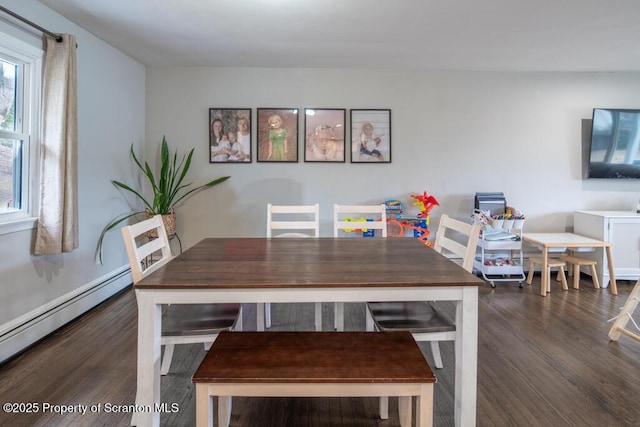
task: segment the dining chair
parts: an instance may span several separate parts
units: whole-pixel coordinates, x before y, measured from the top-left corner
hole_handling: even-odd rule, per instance
[[[455,341],[455,314],[440,304],[433,301],[423,302],[414,301],[410,302],[367,302],[367,330],[390,331],[410,331],[416,341],[429,341],[431,348],[436,368],[442,368],[443,364],[439,345],[439,341]],[[466,223],[452,218],[445,214],[440,219],[433,248],[438,252],[446,256],[452,255],[460,258],[462,268],[472,273],[477,244],[481,230],[480,225]],[[379,401],[380,417],[384,419],[388,418],[388,397],[381,397]]]
[[[319,204],[309,205],[274,205],[269,203],[267,206],[267,238],[315,238],[319,237]],[[257,306],[257,330],[260,331],[271,327],[271,303],[259,303]],[[322,302],[315,302],[315,331],[322,331]]]
[[[171,364],[175,344],[182,344],[203,343],[206,351],[211,346],[220,331],[227,330],[242,330],[242,315],[241,304],[226,303],[224,304],[173,304],[163,306],[162,320],[161,343],[164,347],[164,353],[161,366],[161,375],[167,375]],[[121,229],[130,264],[132,277],[135,284],[167,263],[173,258],[161,214],[148,219],[125,227]],[[151,231],[156,231],[158,238],[148,238],[147,234]]]
[[[387,229],[386,208],[384,204],[374,205],[344,205],[334,204],[334,237],[345,237],[349,235],[357,235],[354,233],[366,233],[376,235],[385,238],[387,237]],[[334,329],[340,331],[344,330],[344,302],[336,302],[334,305]]]
[[[436,368],[442,368],[443,366],[439,345],[439,341],[455,341],[455,315],[440,304],[435,302],[419,302],[368,302],[367,307],[367,329],[371,331],[374,327],[380,331],[386,331],[403,330],[412,332],[416,341],[429,341],[433,355]],[[446,256],[451,254],[462,259],[462,268],[470,272],[473,272],[473,264],[481,226],[466,223],[452,218],[447,215],[442,215],[439,223],[433,248],[438,252]]]

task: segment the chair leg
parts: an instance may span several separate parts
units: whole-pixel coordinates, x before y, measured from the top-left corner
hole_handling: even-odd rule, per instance
[[[259,331],[264,331],[265,329],[265,304],[261,303],[257,303],[256,306],[256,330]]]
[[[337,331],[344,331],[344,303],[342,302],[337,302],[335,303],[334,304],[334,329]]]
[[[365,309],[366,310],[365,317],[365,331],[370,332],[372,332],[376,330],[374,321],[371,313],[368,306],[366,306]]]
[[[580,271],[580,267],[579,265],[575,265],[573,268],[573,289],[579,289]],[[570,265],[572,264],[568,264],[568,266]]]
[[[315,331],[322,331],[322,303],[320,302],[316,302],[315,305]]]
[[[596,266],[591,264],[590,269],[592,277],[593,284],[595,289],[599,289],[600,287],[599,281],[597,275]]]
[[[271,327],[271,304],[269,303],[265,303],[265,325],[266,329],[270,329]]]
[[[401,427],[411,427],[412,423],[412,396],[399,396],[398,401],[399,419]]]
[[[435,367],[438,369],[442,369],[443,368],[443,364],[440,350],[439,343],[438,341],[430,341],[430,344],[434,360]]]
[[[238,312],[238,317],[235,324],[233,328],[234,331],[242,331],[243,329],[243,309],[242,305],[240,305],[239,314]]]
[[[380,418],[383,419],[388,419],[388,405],[389,397],[387,396],[381,396],[379,399],[379,408]]]
[[[171,364],[174,351],[174,344],[166,344],[164,347],[164,353],[161,366],[161,374],[162,376],[167,375]]]

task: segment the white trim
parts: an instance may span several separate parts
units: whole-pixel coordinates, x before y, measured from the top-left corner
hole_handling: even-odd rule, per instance
[[[33,217],[26,218],[8,222],[0,222],[0,235],[7,234],[15,232],[27,230],[36,228],[37,222],[37,218]]]
[[[11,321],[0,326],[0,363],[18,353],[107,299],[131,284],[132,283],[128,265],[113,271],[75,290],[53,300]]]

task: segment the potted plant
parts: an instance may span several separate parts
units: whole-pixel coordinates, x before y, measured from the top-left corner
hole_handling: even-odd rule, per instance
[[[172,237],[175,233],[175,208],[177,204],[201,189],[211,187],[227,180],[230,176],[225,176],[218,178],[194,188],[188,189],[191,183],[182,183],[189,170],[194,150],[193,148],[179,160],[177,151],[171,156],[169,152],[168,143],[163,135],[161,146],[161,156],[160,172],[157,178],[146,161],[143,165],[136,156],[132,144],[130,150],[131,157],[136,165],[147,178],[152,190],[153,199],[148,199],[132,187],[117,180],[111,180],[114,185],[131,193],[144,204],[144,209],[128,213],[118,217],[104,227],[99,238],[96,253],[97,260],[102,264],[102,245],[105,234],[129,218],[140,215],[148,217],[159,214],[163,217],[168,236]]]

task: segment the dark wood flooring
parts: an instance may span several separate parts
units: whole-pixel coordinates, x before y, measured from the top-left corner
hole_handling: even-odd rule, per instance
[[[479,324],[477,426],[640,426],[640,343],[624,336],[617,342],[609,342],[607,334],[611,324],[606,321],[615,316],[630,294],[632,283],[619,282],[619,296],[612,296],[608,290],[593,290],[589,276],[582,277],[580,290],[563,291],[554,282],[551,295],[545,298],[539,296],[539,279],[537,275],[533,285],[519,289],[516,283],[498,283],[495,289],[487,285],[480,289]],[[129,288],[0,367],[0,401],[4,403],[38,404],[36,413],[0,413],[0,426],[127,426],[131,418],[126,405],[132,405],[135,397],[136,333],[136,305],[134,292]],[[391,399],[390,420],[377,419],[377,398],[312,398],[235,398],[233,407],[232,426],[398,426],[396,403]],[[205,353],[201,345],[178,345],[170,374],[162,380],[162,399],[171,411],[161,416],[162,426],[191,426],[195,424],[195,398],[190,378]],[[435,393],[435,426],[453,426],[453,343],[442,343],[445,369],[435,370],[438,380]],[[313,307],[309,304],[273,304],[274,330],[313,330]],[[364,307],[348,303],[345,308],[346,329],[364,330]],[[245,329],[255,329],[255,306],[247,305],[244,314]],[[60,413],[64,408],[44,405],[81,405],[89,406],[88,413]],[[324,328],[331,327],[330,305],[325,303]],[[428,343],[420,345],[433,367]]]

